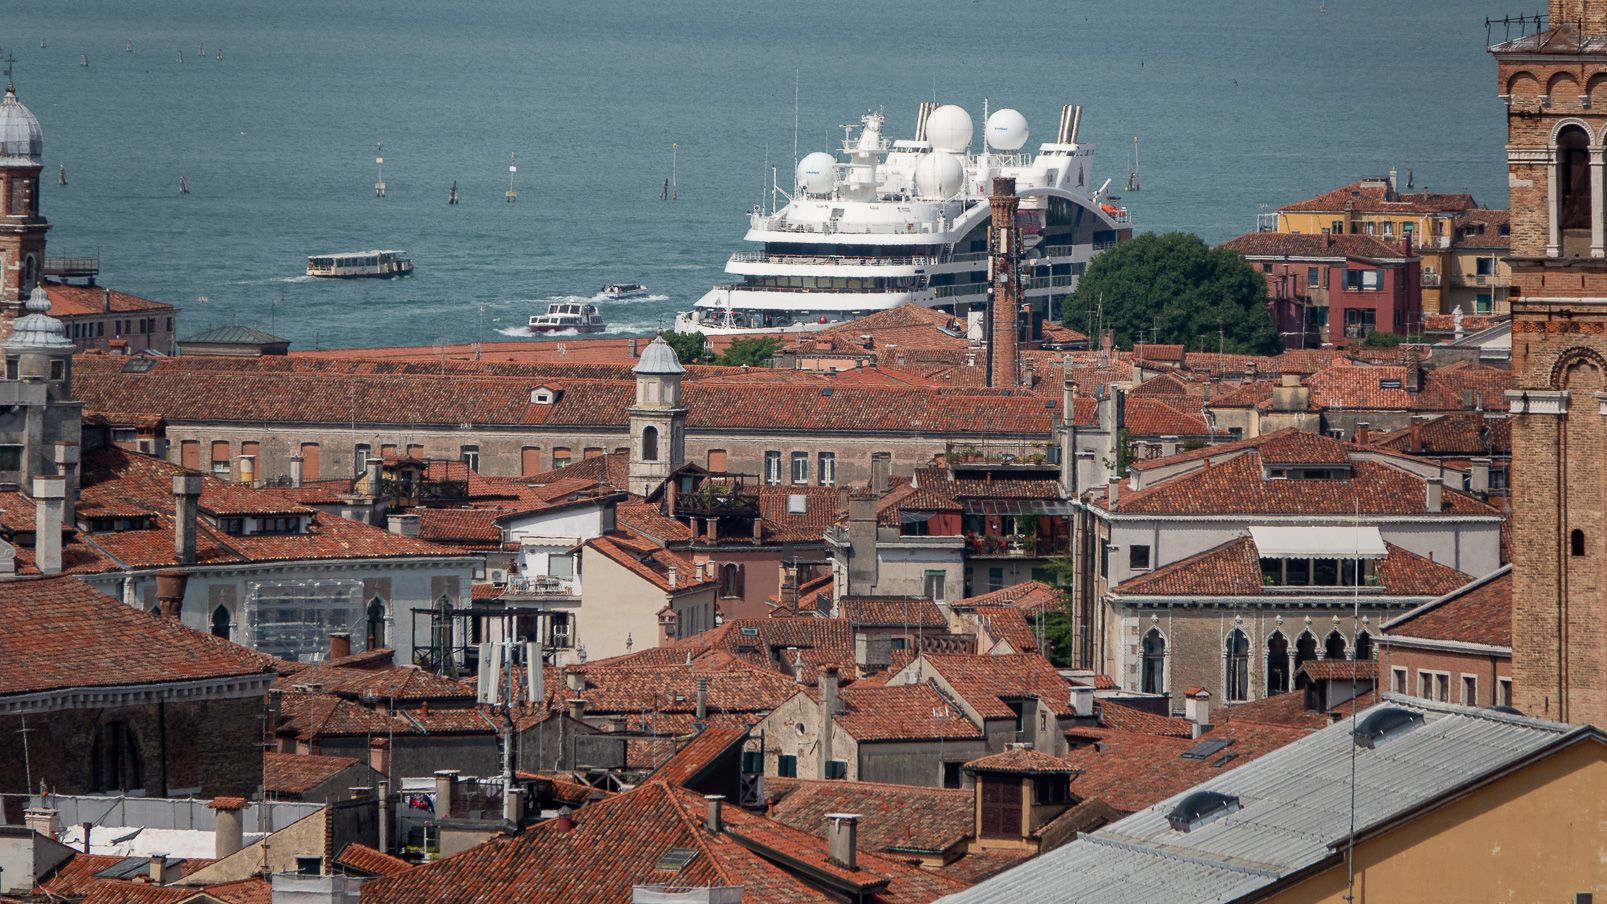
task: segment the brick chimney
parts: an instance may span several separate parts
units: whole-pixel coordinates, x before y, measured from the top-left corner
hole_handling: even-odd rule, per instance
[[[203,490],[203,477],[197,473],[173,476],[172,487],[175,503],[175,547],[175,557],[182,564],[191,565],[196,562],[197,527],[198,504]]]
[[[1018,361],[1018,312],[1024,297],[1019,278],[1020,241],[1016,218],[1019,206],[1014,177],[995,177],[989,200],[992,218],[989,233],[991,292],[989,307],[992,319],[990,335],[988,387],[1010,389],[1019,386]]]
[[[155,572],[156,592],[162,616],[176,618],[180,617],[189,574],[181,569],[164,569]]]
[[[459,773],[455,770],[439,770],[434,773],[436,798],[435,803],[435,815],[437,819],[447,819],[452,818],[452,800],[454,789]]]
[[[62,570],[62,523],[66,484],[65,478],[57,476],[34,477],[33,494],[36,504],[35,553],[36,565],[42,574],[59,574]]]
[[[351,655],[351,634],[344,632],[330,633],[330,640],[329,659],[335,659],[345,658]]]

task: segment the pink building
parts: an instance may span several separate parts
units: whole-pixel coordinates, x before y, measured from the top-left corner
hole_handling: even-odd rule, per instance
[[[1340,347],[1365,338],[1373,332],[1390,332],[1405,335],[1420,331],[1422,323],[1422,290],[1421,259],[1412,252],[1409,237],[1394,244],[1369,235],[1314,235],[1262,232],[1243,235],[1224,244],[1244,257],[1267,281],[1269,311],[1286,348]]]

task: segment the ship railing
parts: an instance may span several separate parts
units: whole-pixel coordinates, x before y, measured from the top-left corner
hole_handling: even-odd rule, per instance
[[[827,294],[871,294],[880,295],[891,292],[908,292],[917,291],[918,287],[914,285],[904,286],[893,285],[875,288],[843,288],[787,286],[761,286],[741,284],[719,284],[711,287],[716,290],[727,291],[781,292]]]
[[[934,295],[939,298],[986,294],[989,283],[975,283],[970,284],[940,286],[934,288]]]
[[[1067,257],[1075,255],[1081,246],[1075,245],[1047,245],[1042,248],[1045,257]]]
[[[1115,241],[1092,242],[1091,251],[1098,252],[1110,249],[1116,245]]]
[[[898,234],[921,234],[918,224],[908,223],[892,223],[854,224],[850,229],[844,229],[837,221],[833,220],[822,223],[790,223],[783,217],[751,216],[750,221],[751,228],[758,231],[793,233],[834,234],[845,232],[849,234],[891,235]],[[927,233],[936,236],[938,233]]]
[[[732,254],[730,263],[771,263],[814,266],[820,265],[837,266],[925,266],[937,263],[935,258],[924,256],[900,257],[852,257],[773,254],[761,251],[739,251]]]

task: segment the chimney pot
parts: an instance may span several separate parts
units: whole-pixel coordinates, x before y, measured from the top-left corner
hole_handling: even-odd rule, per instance
[[[572,719],[579,720],[583,719],[585,711],[586,703],[585,699],[567,699],[568,714]]]
[[[824,816],[829,822],[828,850],[830,858],[851,870],[857,870],[857,824],[860,818],[860,814],[842,813],[829,813]]]
[[[351,655],[351,634],[344,632],[335,632],[330,635],[329,659],[335,659],[345,658]]]
[[[1185,715],[1188,721],[1194,723],[1196,737],[1203,733],[1203,729],[1210,727],[1210,693],[1202,687],[1193,687],[1186,692],[1185,707]]]
[[[181,569],[165,569],[155,572],[156,593],[162,615],[178,619],[181,613],[189,575]]]
[[[705,795],[707,806],[706,828],[710,833],[717,834],[723,830],[722,813],[722,803],[724,799],[724,795]]]
[[[164,884],[167,861],[166,855],[161,853],[152,853],[149,858],[149,882],[159,885]]]

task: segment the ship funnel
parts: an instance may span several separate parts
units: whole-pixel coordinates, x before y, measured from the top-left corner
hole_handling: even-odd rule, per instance
[[[1065,105],[1062,110],[1057,138],[1057,144],[1076,144],[1080,127],[1081,111],[1081,105]]]
[[[919,106],[915,136],[915,141],[920,142],[927,141],[926,128],[928,117],[939,105],[935,102],[922,102]]]

